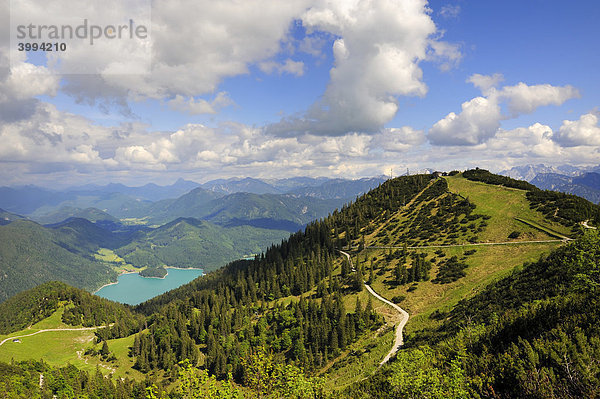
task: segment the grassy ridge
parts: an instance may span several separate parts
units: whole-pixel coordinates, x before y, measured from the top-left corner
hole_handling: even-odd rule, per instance
[[[399,305],[410,313],[411,317],[405,328],[405,339],[409,342],[415,334],[425,328],[433,328],[441,323],[434,315],[450,310],[463,299],[474,296],[489,284],[508,275],[524,263],[533,261],[564,244],[560,242],[535,243],[495,246],[471,246],[468,239],[475,233],[478,237],[478,242],[491,242],[553,240],[555,235],[562,237],[571,233],[571,229],[548,219],[540,212],[531,209],[524,190],[468,180],[459,175],[445,178],[448,185],[447,191],[443,189],[443,184],[436,188],[431,185],[402,208],[373,224],[362,228],[366,238],[352,241],[353,248],[367,247],[363,250],[353,252],[353,261],[364,268],[365,280],[373,275],[372,288],[386,298],[400,300]],[[449,217],[458,217],[458,235],[453,241],[459,246],[442,248],[424,248],[408,252],[424,254],[426,261],[432,262],[429,280],[403,285],[396,284],[395,269],[401,260],[395,253],[402,250],[402,245],[398,245],[398,249],[373,249],[368,247],[382,245],[382,237],[390,236],[389,244],[397,245],[395,237],[408,233],[410,228],[428,224],[423,215],[440,213],[439,203],[448,206]],[[355,381],[368,376],[376,371],[378,362],[370,362],[344,360],[344,367],[330,369],[327,375],[328,387],[333,389],[336,384],[348,378]],[[436,284],[432,282],[442,262],[454,256],[467,265],[465,277],[446,284]],[[452,212],[469,212],[468,208],[459,204],[465,199],[475,206],[471,213],[485,216],[482,231],[475,231],[480,222],[476,221],[475,229],[464,232],[460,221],[466,217],[464,213],[458,214]],[[397,322],[397,314],[389,310],[387,306],[374,301],[375,309],[384,315],[389,326]],[[422,247],[434,244],[449,244],[438,236],[433,239],[416,239],[412,245]],[[358,296],[364,304],[368,297],[364,292],[359,294],[349,293],[344,298],[347,307],[352,305]],[[536,226],[524,225],[514,218],[521,217],[535,222]],[[515,240],[508,239],[508,235],[515,230],[521,231],[520,237]],[[452,193],[454,196],[455,211],[449,206]],[[334,270],[334,276],[340,274],[340,263]],[[411,261],[409,256],[406,266],[411,267]],[[388,351],[391,344],[391,338],[387,345]],[[371,275],[371,264],[375,270]],[[449,231],[443,234],[448,237]]]
[[[531,209],[530,204],[526,196],[526,191],[518,189],[488,184],[481,182],[468,180],[459,175],[446,178],[450,191],[466,198],[471,202],[476,205],[478,213],[490,216],[489,225],[480,236],[482,242],[497,242],[506,241],[509,234],[513,231],[522,231],[521,240],[539,240],[551,238],[548,234],[532,227],[528,228],[514,218],[526,219],[563,235],[571,235],[571,229],[559,223],[546,219],[542,213]]]

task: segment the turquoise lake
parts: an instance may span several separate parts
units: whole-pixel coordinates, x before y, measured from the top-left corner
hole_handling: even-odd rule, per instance
[[[178,269],[168,268],[168,274],[164,279],[154,278],[145,278],[136,273],[124,274],[118,277],[118,283],[106,286],[97,291],[95,294],[101,297],[115,301],[132,305],[138,304],[156,296],[185,284],[202,275],[203,271],[200,269]]]

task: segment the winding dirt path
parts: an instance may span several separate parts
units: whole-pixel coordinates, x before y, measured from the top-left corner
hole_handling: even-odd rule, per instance
[[[593,230],[597,229],[597,228],[593,226],[589,226],[588,224],[589,220],[586,220],[581,223],[584,228],[589,229],[595,229]]]
[[[402,318],[396,328],[396,331],[394,343],[390,351],[386,356],[379,364],[382,365],[389,361],[389,360],[399,349],[403,344],[403,329],[407,322],[409,318],[409,314],[404,310],[397,305],[389,301],[378,294],[367,284],[365,284],[366,289],[376,298],[385,303],[391,306],[400,313]]]
[[[521,241],[499,242],[483,242],[477,243],[455,244],[440,245],[420,246],[411,246],[405,247],[408,249],[417,249],[440,248],[465,247],[468,246],[486,246],[509,245],[521,245],[525,244],[546,243],[554,243],[571,241],[571,238],[567,238],[563,239],[539,240]],[[365,249],[403,249],[403,246],[366,246]]]
[[[409,318],[409,314],[404,310],[397,305],[390,301],[386,299],[374,291],[369,285],[365,283],[365,287],[369,293],[379,300],[389,305],[395,309],[401,315],[401,319],[396,328],[396,331],[394,343],[391,349],[385,357],[380,363],[380,366],[388,362],[390,358],[394,355],[403,344],[403,329],[407,322]],[[355,271],[352,262],[350,254],[346,252],[339,250],[339,252],[345,256],[350,263],[352,270]]]
[[[72,328],[65,328],[47,329],[43,329],[33,333],[25,335],[9,337],[0,342],[0,346],[4,344],[5,342],[13,340],[31,336],[46,332],[65,331],[78,331],[95,330],[100,328],[104,328],[107,326],[98,326],[94,327],[90,327]]]

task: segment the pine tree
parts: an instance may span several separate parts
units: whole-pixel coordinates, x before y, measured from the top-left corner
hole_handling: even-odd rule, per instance
[[[406,270],[405,266],[402,264],[397,264],[394,271],[395,273],[395,275],[396,283],[400,285],[405,283],[404,279],[404,275]]]
[[[364,314],[365,321],[371,319],[375,312],[374,311],[372,301],[372,297],[369,295],[367,303],[365,307]]]
[[[294,342],[294,350],[293,348],[294,357],[301,362],[305,361],[306,355],[306,349],[304,343],[304,338],[302,332]]]
[[[140,354],[140,339],[138,334],[135,334],[134,340],[134,344],[132,348],[132,355],[137,356]]]
[[[361,291],[364,289],[364,272],[362,266],[361,267],[356,268],[354,285],[356,290]]]
[[[347,277],[350,272],[350,265],[347,259],[345,257],[342,261],[341,270],[341,275],[343,278]]]
[[[108,357],[108,356],[110,353],[106,340],[104,340],[103,343],[102,347],[100,351],[101,356],[104,358]]]
[[[339,346],[338,336],[337,329],[333,328],[331,334],[330,343],[329,345],[331,349],[334,354],[338,350]]]
[[[361,319],[363,311],[361,302],[359,297],[357,295],[357,298],[355,306],[355,314],[357,318]]]

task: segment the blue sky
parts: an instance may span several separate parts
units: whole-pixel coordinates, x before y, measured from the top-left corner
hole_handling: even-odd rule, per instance
[[[506,1],[340,0],[321,1],[297,0],[284,3],[272,0],[224,1],[165,0],[148,3],[152,10],[152,36],[132,51],[131,43],[108,41],[92,47],[73,42],[58,66],[48,62],[38,53],[8,57],[14,46],[7,31],[0,47],[0,138],[6,144],[0,155],[5,184],[57,184],[85,182],[168,183],[182,177],[199,181],[232,176],[283,177],[298,175],[356,177],[377,175],[391,169],[448,169],[481,166],[497,171],[528,163],[600,165],[600,93],[599,72],[600,3],[591,0],[569,2],[549,0]],[[135,15],[134,3],[116,1],[108,8],[105,2],[86,2],[81,14],[108,21],[116,15]],[[66,3],[49,10],[40,2],[38,23],[53,23],[73,11]],[[152,63],[149,72],[136,63],[139,48],[152,48]],[[75,76],[66,68],[94,65],[96,73]],[[9,13],[15,22],[22,11],[14,4]],[[38,15],[28,9],[30,20]]]

